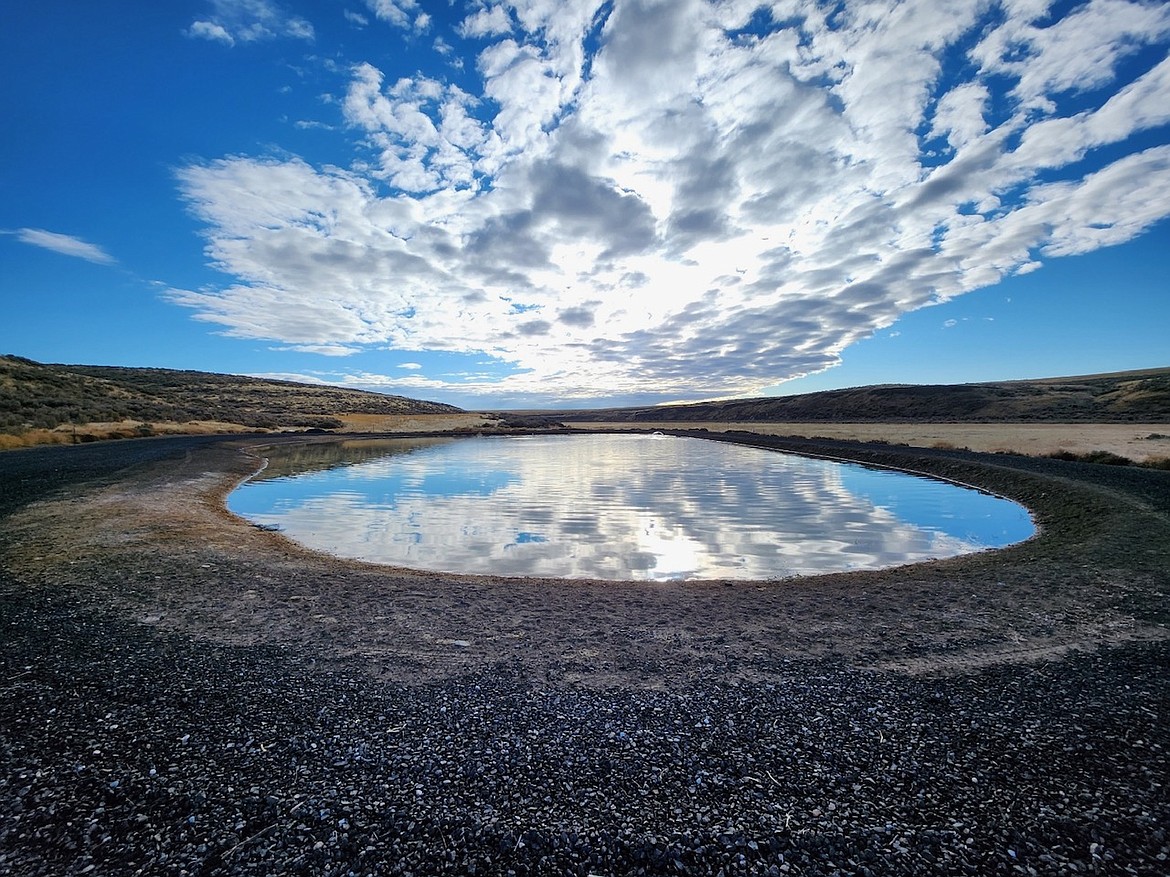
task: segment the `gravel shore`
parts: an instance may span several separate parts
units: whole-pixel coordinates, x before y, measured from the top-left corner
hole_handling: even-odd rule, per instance
[[[1170,474],[988,455],[730,436],[735,439],[931,472],[1014,496],[1034,509],[1043,535],[1011,550],[898,570],[758,585],[625,586],[469,579],[389,571],[310,555],[224,515],[216,499],[253,464],[220,439],[177,439],[0,454],[0,875],[415,874],[1170,874],[1170,688],[1167,595],[1170,584]]]

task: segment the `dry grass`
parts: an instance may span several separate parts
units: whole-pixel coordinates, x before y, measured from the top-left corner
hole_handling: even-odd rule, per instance
[[[7,450],[49,444],[64,444],[71,443],[71,437],[55,434],[53,430],[39,429],[25,431],[18,435],[0,433],[0,450]]]
[[[346,425],[336,432],[349,433],[380,433],[444,431],[466,429],[475,429],[487,422],[485,415],[476,413],[422,414],[399,414],[391,415],[369,414],[347,414],[334,415]]]
[[[107,440],[167,435],[196,435],[237,434],[243,432],[266,432],[234,423],[214,421],[164,422],[147,423],[136,420],[124,420],[59,426],[52,429],[30,429],[17,434],[0,433],[0,450],[46,445],[76,444]]]
[[[130,421],[132,429],[141,424],[197,424],[201,422],[221,422],[233,425],[233,430],[334,429],[342,425],[335,415],[340,412],[358,412],[377,415],[445,414],[463,413],[453,406],[352,389],[200,372],[116,367],[48,365],[13,356],[0,356],[0,431],[18,436],[25,431],[67,429],[72,438],[74,425]],[[82,427],[78,435],[101,434]],[[183,427],[180,432],[196,432],[200,428]],[[112,436],[121,430],[117,427],[108,430]],[[174,427],[155,431],[174,432]]]
[[[704,428],[713,432],[744,430],[770,435],[816,437],[863,441],[876,441],[926,448],[960,448],[989,453],[1014,453],[1031,456],[1041,456],[1065,451],[1080,455],[1102,450],[1142,463],[1170,456],[1170,432],[1165,424],[949,424],[927,423],[908,424],[792,423],[722,423],[712,422],[684,423],[662,421],[655,423],[572,423],[574,427],[592,429],[640,427],[653,429]]]
[[[0,433],[0,450],[46,445],[76,444],[104,440],[167,435],[224,435],[246,433],[275,433],[301,430],[294,428],[261,429],[237,423],[202,420],[183,422],[145,422],[134,420],[112,421],[59,426],[53,429],[28,429],[19,434]],[[457,414],[342,414],[335,417],[345,425],[329,432],[340,434],[435,432],[475,429],[487,423],[483,414],[461,413]]]
[[[571,427],[585,429],[665,429],[692,428],[713,431],[744,430],[768,435],[812,437],[877,442],[926,448],[961,449],[992,453],[1014,453],[1031,456],[1044,456],[1065,452],[1079,456],[1102,451],[1142,463],[1170,459],[1170,435],[1165,424],[961,424],[731,423],[708,422],[686,423],[667,422],[605,423],[573,422]],[[48,444],[66,444],[156,435],[196,435],[280,432],[288,429],[262,430],[236,423],[216,421],[154,422],[127,420],[28,430],[18,435],[0,434],[0,450]],[[434,414],[375,414],[343,413],[334,416],[345,425],[330,433],[350,435],[385,433],[471,431],[493,422],[481,412]]]

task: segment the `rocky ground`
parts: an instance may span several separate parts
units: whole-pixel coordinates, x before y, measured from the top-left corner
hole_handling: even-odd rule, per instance
[[[1164,874],[1170,871],[1168,594],[1170,561],[1170,474],[1023,458],[730,436],[737,439],[911,468],[982,485],[1026,502],[1043,528],[1040,538],[1005,551],[891,571],[766,584],[623,586],[425,576],[340,562],[303,552],[223,514],[218,499],[253,464],[237,450],[208,439],[157,440],[0,454],[0,873],[40,874]]]

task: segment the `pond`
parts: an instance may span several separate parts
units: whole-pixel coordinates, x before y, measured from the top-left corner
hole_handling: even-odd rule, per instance
[[[881,568],[1008,545],[1028,538],[1036,531],[1026,508],[981,491],[923,477],[700,439],[642,435],[579,435],[361,440],[273,449],[267,467],[228,496],[228,509],[255,524],[274,529],[305,546],[344,557],[397,566],[454,573],[623,580],[772,579],[837,571]]]

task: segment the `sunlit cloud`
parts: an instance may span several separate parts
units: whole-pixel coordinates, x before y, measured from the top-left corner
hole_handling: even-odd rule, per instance
[[[1126,242],[1170,214],[1170,146],[1139,137],[1170,122],[1170,5],[1121,0],[1091,0],[1058,17],[1046,3],[920,2],[827,10],[812,2],[547,2],[473,3],[436,48],[431,73],[394,71],[371,59],[355,59],[336,103],[354,149],[327,166],[292,156],[233,156],[189,164],[177,174],[182,194],[206,229],[208,260],[234,280],[219,288],[169,291],[170,297],[229,336],[320,349],[482,353],[500,367],[467,380],[427,374],[349,375],[353,384],[570,402],[637,393],[662,399],[746,394],[837,365],[842,351],[913,311],[1042,267],[1046,260]],[[422,12],[414,0],[367,0],[368,13],[398,29],[417,29]],[[452,54],[466,58],[474,76],[448,80]]]

